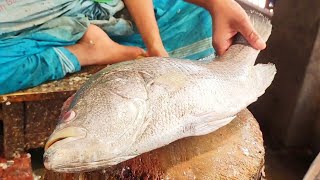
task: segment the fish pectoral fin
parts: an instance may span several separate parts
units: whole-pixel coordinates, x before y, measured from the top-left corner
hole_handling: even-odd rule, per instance
[[[232,116],[232,117],[225,118],[223,119],[208,121],[204,123],[200,124],[198,124],[195,128],[195,136],[198,136],[207,134],[217,130],[218,129],[226,125],[232,121],[236,116]]]
[[[187,84],[188,80],[188,78],[184,73],[180,72],[171,72],[162,75],[158,77],[148,84],[147,86],[153,85],[157,85],[161,86],[170,91],[175,91],[183,87]]]
[[[190,122],[185,125],[184,130],[185,133],[189,134],[189,136],[199,136],[208,134],[226,125],[232,121],[236,116],[229,117],[221,119],[217,119],[212,116],[213,113],[207,113],[199,116],[195,116],[191,117],[194,119],[188,119],[190,120],[186,122]]]

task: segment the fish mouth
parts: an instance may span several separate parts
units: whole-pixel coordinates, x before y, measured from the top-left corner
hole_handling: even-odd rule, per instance
[[[87,133],[87,132],[84,128],[74,127],[68,127],[66,128],[65,128],[53,133],[50,137],[45,146],[45,151],[47,151],[49,147],[50,147],[54,144],[67,138],[74,137],[78,138],[82,138],[86,137]]]

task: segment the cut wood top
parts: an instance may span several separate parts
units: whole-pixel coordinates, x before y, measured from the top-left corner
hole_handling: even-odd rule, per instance
[[[75,93],[86,80],[93,74],[101,70],[104,66],[92,66],[83,68],[80,72],[68,75],[64,78],[60,80],[53,81],[45,83],[39,86],[25,90],[13,93],[12,94],[0,95],[0,103],[22,102],[25,101],[35,101],[51,99],[56,99],[61,98],[68,97]]]

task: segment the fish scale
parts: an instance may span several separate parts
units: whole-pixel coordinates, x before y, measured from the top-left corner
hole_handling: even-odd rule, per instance
[[[194,61],[170,58],[152,57],[115,64],[107,67],[89,79],[75,95],[68,110],[68,114],[76,114],[68,122],[61,120],[46,144],[44,157],[46,168],[60,172],[75,172],[90,171],[111,166],[157,148],[164,146],[176,140],[190,136],[197,136],[207,134],[216,130],[232,121],[238,112],[257,100],[271,83],[276,73],[276,67],[272,64],[254,64],[259,51],[243,43],[231,46],[224,55],[211,61]],[[267,40],[271,32],[271,24],[266,18],[254,12],[248,12],[254,26],[263,39]]]

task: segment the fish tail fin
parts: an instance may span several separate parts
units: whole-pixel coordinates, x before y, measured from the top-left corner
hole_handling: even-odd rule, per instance
[[[253,27],[256,31],[261,37],[264,41],[267,41],[271,33],[272,27],[270,20],[270,19],[263,15],[255,11],[251,10],[252,11],[247,11],[247,13],[251,22]],[[238,33],[234,40],[233,44],[240,44],[250,46],[249,42],[239,33]]]
[[[257,88],[256,94],[257,92],[257,97],[261,96],[265,91],[271,84],[275,76],[277,70],[274,64],[268,63],[270,64],[258,64],[253,67],[254,72],[256,75],[255,85],[253,86],[257,87],[256,90]]]
[[[267,41],[271,33],[272,29],[272,25],[270,21],[270,19],[263,15],[255,11],[252,10],[248,12],[247,13],[251,21],[254,28],[264,41]]]
[[[233,44],[225,53],[216,60],[223,63],[228,63],[231,65],[228,65],[232,70],[235,73],[239,72],[239,75],[243,74],[245,71],[250,70],[255,63],[257,57],[260,51],[261,50],[254,49],[242,35],[238,33],[238,34],[235,38]],[[247,12],[250,19],[254,28],[256,31],[262,38],[265,42],[268,39],[271,33],[272,27],[271,23],[269,19],[263,15],[257,12],[252,10]],[[214,65],[216,65],[216,61],[212,61],[209,65],[209,66]]]

